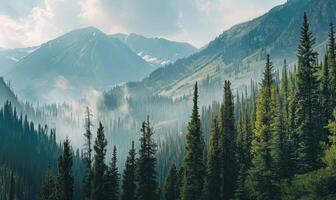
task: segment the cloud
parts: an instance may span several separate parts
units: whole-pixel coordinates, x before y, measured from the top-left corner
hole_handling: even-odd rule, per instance
[[[3,26],[0,30],[0,47],[17,47],[37,45],[74,29],[86,26],[94,26],[107,33],[113,33],[120,32],[129,33],[133,32],[149,36],[154,36],[165,37],[171,39],[190,42],[198,46],[203,45],[211,40],[223,31],[233,25],[258,16],[265,12],[275,5],[285,2],[285,0],[176,0],[106,0],[25,0],[24,3],[19,0],[10,0],[0,5],[0,22]]]

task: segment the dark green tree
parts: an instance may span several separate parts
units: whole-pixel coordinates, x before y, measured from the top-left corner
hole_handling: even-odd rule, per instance
[[[330,97],[332,102],[331,103],[332,107],[335,107],[336,105],[336,46],[334,28],[334,26],[331,22],[330,24],[330,28],[328,38],[328,45],[327,58],[328,56],[327,63],[329,71],[330,81],[330,86],[331,97]]]
[[[299,174],[300,173],[304,173],[316,169],[321,166],[321,146],[320,148],[321,132],[322,129],[320,116],[321,110],[319,104],[319,84],[317,74],[318,69],[317,60],[317,54],[314,50],[313,47],[315,43],[315,39],[310,30],[307,16],[305,13],[301,33],[301,37],[298,52],[298,70],[296,76],[296,80],[297,90],[294,98],[296,102],[295,107],[295,133],[297,138],[296,147],[298,154],[296,161]]]
[[[212,121],[212,125],[210,139],[210,143],[207,158],[206,174],[205,189],[204,193],[205,197],[205,199],[210,200],[219,200],[221,196],[220,197],[221,185],[220,178],[221,167],[220,163],[221,163],[220,151],[219,142],[220,133],[218,124],[217,117],[214,117]]]
[[[153,127],[151,127],[148,116],[147,120],[142,123],[140,143],[139,158],[137,164],[138,170],[137,174],[138,176],[138,189],[137,196],[139,200],[158,200],[158,191],[157,174],[155,169],[156,165],[156,158],[157,146],[154,140],[153,136],[154,134]]]
[[[220,143],[222,163],[221,169],[222,187],[222,199],[229,199],[233,197],[235,189],[236,178],[237,174],[236,157],[236,138],[234,108],[233,97],[231,89],[231,85],[230,81],[225,81],[224,88],[224,101],[221,110],[221,116],[222,122],[221,129]]]
[[[321,113],[321,122],[325,127],[328,123],[328,120],[331,118],[332,114],[332,105],[331,96],[330,83],[330,79],[328,59],[328,51],[325,56],[324,64],[322,66],[322,74],[320,90],[320,99],[322,112]],[[329,131],[325,128],[321,131],[322,137],[322,141],[326,142],[327,144],[328,140]]]
[[[170,169],[167,176],[164,187],[164,199],[167,200],[177,200],[179,199],[178,188],[178,179],[177,170],[175,164],[173,164]]]
[[[68,138],[64,141],[63,146],[63,152],[60,156],[58,160],[58,170],[56,186],[56,190],[57,200],[72,200],[74,195],[74,178],[72,170],[73,162],[73,154],[69,139]]]
[[[107,171],[106,180],[106,200],[118,200],[119,198],[119,187],[120,177],[117,166],[117,151],[116,146],[114,146],[113,151],[112,160],[109,167]]]
[[[107,140],[106,140],[104,132],[104,128],[100,121],[99,126],[97,132],[97,136],[95,140],[94,149],[95,153],[93,167],[92,192],[91,190],[92,200],[105,200],[106,192],[105,187],[106,173],[107,167],[105,163],[105,158],[107,150],[106,148],[107,144]]]
[[[132,140],[132,145],[126,160],[125,167],[124,172],[123,170],[122,187],[122,191],[121,200],[132,200],[136,199],[136,153],[134,145],[134,143]]]
[[[193,107],[192,112],[191,119],[188,125],[186,137],[186,154],[183,161],[184,175],[183,185],[181,193],[181,200],[198,200],[202,198],[202,194],[204,182],[204,177],[205,171],[203,153],[204,146],[203,143],[203,138],[201,130],[201,126],[200,117],[198,109],[198,87],[197,82],[195,85],[193,99]]]
[[[49,163],[46,173],[45,171],[45,173],[42,185],[42,187],[40,195],[40,199],[43,200],[55,200],[56,195],[55,192],[55,179],[52,174],[51,169],[51,167]]]
[[[264,75],[261,86],[260,92],[258,96],[255,127],[254,131],[255,135],[252,144],[252,155],[253,153],[252,166],[248,171],[247,186],[251,199],[261,200],[268,199],[281,199],[278,195],[278,188],[275,181],[276,177],[274,177],[273,170],[274,163],[272,156],[272,137],[273,131],[272,124],[274,121],[274,116],[275,110],[274,99],[275,83],[272,72],[273,68],[269,55],[267,55],[267,60]]]

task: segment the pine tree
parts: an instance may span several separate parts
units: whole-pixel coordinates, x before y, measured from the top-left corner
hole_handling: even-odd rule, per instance
[[[328,59],[327,63],[329,71],[330,77],[330,86],[331,98],[332,102],[331,105],[332,107],[336,107],[336,46],[334,28],[334,26],[331,22],[330,25],[330,29],[328,37],[328,51],[327,55]]]
[[[221,153],[222,163],[221,169],[222,185],[222,199],[228,199],[232,198],[235,190],[235,186],[237,173],[236,158],[236,145],[235,124],[234,107],[232,91],[231,90],[231,85],[230,81],[225,81],[224,88],[224,100],[223,105],[221,109],[221,118],[222,120],[220,142]]]
[[[157,146],[155,142],[153,137],[154,133],[153,129],[150,124],[148,116],[147,121],[143,122],[141,130],[140,146],[138,164],[137,162],[138,172],[138,191],[137,195],[139,200],[158,200],[158,184],[156,180],[157,176],[155,168],[156,164],[156,156]]]
[[[332,107],[330,86],[329,63],[328,65],[328,52],[325,56],[325,60],[323,65],[322,72],[321,85],[320,90],[321,90],[320,94],[321,98],[321,110],[322,108],[321,117],[321,122],[325,127],[328,123],[328,120],[331,118],[332,114]],[[327,129],[324,128],[322,132],[322,141],[323,141],[327,143],[328,141],[328,137],[329,133]]]
[[[289,92],[288,68],[287,62],[288,61],[284,60],[284,64],[282,72],[281,87],[281,88],[280,92],[284,108],[284,120],[286,124],[289,118],[289,111],[290,107],[289,102],[289,96],[290,96]],[[287,130],[288,127],[286,127]],[[285,125],[288,126],[287,124]]]
[[[90,200],[91,196],[91,191],[92,175],[93,177],[92,170],[92,134],[91,130],[92,124],[91,119],[92,115],[90,110],[89,107],[86,107],[85,118],[85,131],[84,136],[86,140],[85,142],[85,146],[84,159],[86,163],[86,174],[84,178],[84,192],[85,200]]]
[[[41,192],[40,197],[41,200],[55,200],[56,196],[54,189],[55,189],[55,180],[53,176],[51,171],[51,167],[50,164],[49,164],[43,180]]]
[[[64,141],[63,146],[63,152],[60,156],[58,160],[58,172],[57,177],[56,190],[57,200],[71,200],[73,199],[74,185],[74,177],[72,173],[73,157],[72,149],[70,144],[70,140],[68,138]]]
[[[196,82],[194,90],[193,105],[192,113],[190,123],[189,121],[187,130],[186,139],[186,154],[183,161],[184,175],[183,185],[181,193],[181,200],[197,200],[201,199],[202,195],[204,180],[204,174],[205,169],[203,161],[204,161],[203,156],[203,140],[202,136],[201,127],[200,117],[198,109],[198,87]]]
[[[167,176],[165,183],[164,190],[164,199],[167,200],[177,200],[179,199],[178,188],[178,179],[177,170],[175,164],[173,164],[170,169]]]
[[[267,60],[263,79],[259,95],[258,96],[255,127],[254,131],[255,135],[252,144],[252,155],[253,153],[252,166],[248,172],[247,185],[251,197],[249,198],[258,200],[271,199],[279,199],[277,188],[275,184],[272,168],[273,167],[272,148],[272,134],[273,130],[271,126],[274,120],[274,108],[272,94],[274,94],[275,82],[273,78],[272,70],[273,68],[269,55],[267,55]]]
[[[248,112],[247,107],[247,102],[245,102],[245,99],[243,95],[242,96],[241,107],[241,111],[237,126],[236,150],[237,168],[238,173],[237,174],[236,187],[234,195],[234,199],[239,200],[243,199],[247,199],[247,196],[245,187],[245,183],[247,172],[251,164],[251,152],[250,154],[252,137],[250,121]],[[251,102],[253,103],[252,99]]]
[[[99,126],[97,132],[97,136],[95,140],[94,149],[95,153],[93,167],[93,172],[92,189],[91,193],[92,197],[92,200],[105,200],[106,191],[105,188],[105,182],[107,166],[106,167],[105,161],[107,141],[104,134],[104,128],[100,121]]]
[[[205,185],[205,199],[210,200],[219,200],[220,198],[221,185],[220,180],[220,162],[221,164],[220,156],[219,137],[220,137],[218,121],[217,122],[217,117],[214,117],[212,121],[212,125],[210,139],[210,143],[207,158],[206,178]]]
[[[321,138],[320,134],[321,130],[320,111],[318,90],[319,84],[317,74],[318,67],[316,63],[317,57],[317,53],[313,51],[313,46],[315,43],[315,39],[309,29],[309,23],[306,14],[304,14],[304,19],[301,31],[301,36],[298,54],[298,71],[296,77],[297,90],[294,98],[296,98],[295,126],[295,133],[298,140],[297,143],[297,150],[298,154],[297,161],[298,173],[304,173],[316,169],[321,166],[320,154],[321,150],[319,143]]]
[[[272,172],[276,178],[279,180],[284,178],[288,178],[290,174],[289,172],[288,165],[289,162],[288,147],[289,142],[287,129],[286,126],[285,110],[283,100],[281,97],[279,89],[277,87],[272,96],[273,100],[273,106],[275,103],[276,109],[275,107],[274,119],[272,123],[273,132],[272,141],[271,151],[273,160],[273,167]]]
[[[116,146],[114,146],[113,151],[112,160],[110,164],[108,171],[107,169],[106,184],[106,192],[107,192],[106,196],[106,200],[118,200],[119,198],[119,186],[120,176],[118,172],[117,163],[117,153]]]
[[[123,171],[122,190],[121,200],[132,200],[136,199],[136,154],[134,146],[134,142],[132,140],[132,145],[126,160],[125,167],[124,171]]]

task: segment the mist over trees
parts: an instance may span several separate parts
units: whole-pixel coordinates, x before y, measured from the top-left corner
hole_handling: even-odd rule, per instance
[[[129,143],[123,143],[121,148],[117,137],[109,135],[107,130],[121,131],[126,125],[127,118],[111,123],[103,120],[93,127],[92,111],[86,107],[83,135],[84,146],[79,150],[73,148],[72,141],[67,138],[58,144],[56,140],[56,130],[29,122],[27,118],[18,113],[10,102],[6,102],[0,112],[0,200],[26,200],[30,199],[53,200],[160,200],[209,200],[232,199],[238,200],[299,199],[336,199],[336,72],[336,48],[334,28],[330,23],[327,52],[323,61],[319,63],[317,54],[314,49],[315,40],[310,28],[309,21],[305,13],[303,20],[297,58],[297,66],[290,70],[285,59],[281,72],[275,69],[271,55],[267,55],[262,79],[259,85],[252,80],[249,90],[234,92],[230,81],[224,81],[221,91],[223,100],[201,108],[198,100],[203,96],[200,88],[211,87],[202,83],[195,83],[192,98],[192,105],[186,107],[192,111],[182,134],[159,135],[168,129],[158,130],[154,123],[165,120],[164,112],[176,114],[174,110],[186,106],[184,97],[175,101],[162,97],[153,97],[138,99],[130,98],[126,100],[131,109],[129,113],[141,118],[141,113],[151,113],[141,124],[129,123],[127,129],[132,128],[136,136],[129,137]],[[172,133],[180,129],[175,127],[170,130]],[[119,153],[126,149],[128,153]],[[212,89],[220,87],[216,84]],[[117,165],[121,160],[123,165]],[[118,137],[123,137],[119,132]]]

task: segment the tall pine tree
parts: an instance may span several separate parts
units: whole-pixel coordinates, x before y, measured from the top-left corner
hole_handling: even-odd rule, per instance
[[[164,199],[167,200],[177,200],[179,199],[178,188],[178,179],[177,170],[175,164],[173,164],[170,169],[167,176],[165,183],[164,190]]]
[[[272,169],[273,165],[272,150],[272,132],[273,134],[272,124],[274,121],[274,116],[275,108],[273,104],[273,100],[272,96],[274,93],[275,83],[272,72],[273,67],[270,58],[267,54],[267,60],[263,79],[259,95],[258,94],[256,117],[255,128],[254,132],[255,134],[252,144],[252,155],[253,153],[252,166],[248,172],[247,187],[251,196],[250,198],[258,200],[271,199],[279,199],[277,188],[275,184],[275,180]]]
[[[126,160],[125,167],[123,172],[122,187],[122,191],[121,200],[132,200],[136,199],[136,152],[134,147],[134,143],[132,140],[132,145]]]
[[[55,200],[56,194],[54,190],[55,190],[55,180],[52,174],[50,164],[49,164],[43,180],[41,192],[40,197],[41,200]]]
[[[218,121],[217,122],[217,117],[214,117],[212,121],[212,125],[210,139],[210,143],[207,158],[206,175],[205,188],[204,193],[205,191],[205,199],[210,200],[219,200],[220,198],[221,185],[220,180],[220,165],[221,161],[220,158],[219,137],[220,137]]]
[[[90,200],[91,196],[91,191],[92,175],[93,177],[92,170],[92,131],[91,133],[92,121],[91,123],[92,114],[89,108],[90,107],[86,107],[85,118],[85,131],[84,135],[86,142],[85,140],[84,151],[84,160],[86,165],[85,172],[86,173],[84,179],[84,196],[85,200]]]
[[[60,156],[58,160],[58,172],[57,177],[56,190],[57,200],[72,200],[74,195],[74,178],[72,170],[73,162],[73,154],[69,139],[68,138],[64,141],[63,146],[63,152]]]
[[[148,116],[147,121],[143,122],[141,130],[140,146],[138,164],[137,162],[138,172],[138,191],[137,195],[139,200],[157,200],[159,196],[158,191],[157,174],[155,169],[157,160],[156,159],[157,146],[154,140],[153,136],[154,134],[153,127],[151,127]]]
[[[236,157],[236,145],[235,124],[234,107],[232,91],[231,90],[231,85],[230,81],[225,81],[224,88],[224,101],[221,110],[221,117],[222,121],[221,130],[220,143],[222,163],[221,167],[222,189],[222,199],[228,199],[232,198],[235,190],[236,178],[237,174]],[[238,95],[236,98],[239,99]]]
[[[106,200],[118,200],[119,198],[119,185],[120,177],[117,166],[117,151],[116,146],[114,146],[113,151],[112,160],[109,167],[107,171],[106,180]]]
[[[201,199],[203,190],[205,169],[203,161],[204,161],[203,156],[203,140],[202,136],[201,127],[200,117],[198,109],[198,87],[197,82],[195,85],[193,99],[193,107],[192,112],[191,119],[188,125],[186,137],[186,154],[183,162],[184,176],[183,185],[181,193],[181,200],[197,200]]]
[[[106,198],[105,180],[107,167],[105,163],[105,159],[107,148],[106,150],[107,142],[104,132],[104,128],[100,121],[99,126],[97,132],[97,136],[95,140],[94,149],[95,153],[93,167],[92,191],[91,192],[92,200],[105,200]]]
[[[319,93],[318,95],[319,84],[317,74],[318,68],[317,63],[317,53],[312,49],[315,43],[315,39],[310,30],[307,16],[305,13],[301,33],[301,37],[298,52],[298,69],[296,77],[297,90],[294,98],[296,102],[295,107],[296,107],[295,116],[295,132],[297,139],[296,145],[298,156],[296,160],[299,173],[304,173],[316,169],[321,166],[321,161],[320,156],[321,151],[320,144],[322,128],[320,118]]]

